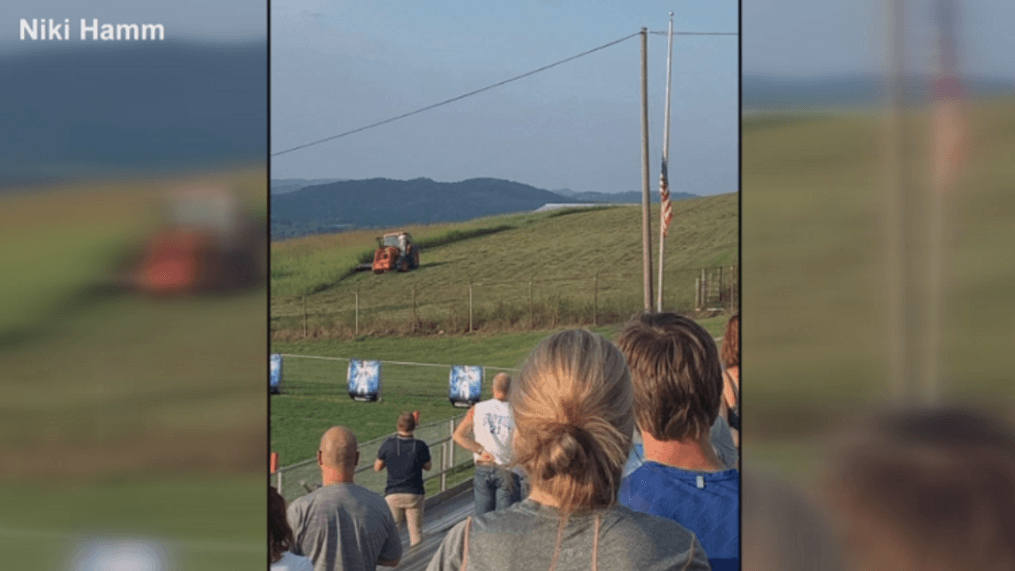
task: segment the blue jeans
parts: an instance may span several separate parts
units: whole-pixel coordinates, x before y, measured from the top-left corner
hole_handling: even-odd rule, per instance
[[[518,475],[504,469],[492,466],[476,465],[474,479],[474,489],[475,511],[476,515],[481,515],[487,512],[506,508],[520,500],[521,492],[521,482]]]

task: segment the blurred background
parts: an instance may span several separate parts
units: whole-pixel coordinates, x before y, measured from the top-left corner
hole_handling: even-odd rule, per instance
[[[0,281],[0,363],[4,394],[0,402],[0,545],[5,567],[27,569],[217,569],[264,566],[264,465],[267,455],[266,346],[267,4],[224,0],[209,3],[108,0],[82,3],[56,0],[29,3],[16,1],[0,26],[0,103],[5,128],[0,143],[0,254],[5,270]],[[81,41],[80,19],[101,23],[162,24],[165,40]],[[20,40],[19,23],[24,16],[71,21],[69,40]]]
[[[744,431],[743,441],[745,569],[772,568],[772,560],[753,551],[751,523],[785,491],[818,505],[828,499],[819,482],[830,458],[837,454],[837,434],[867,426],[867,413],[891,407],[962,405],[1012,423],[1015,320],[1011,297],[1015,274],[1008,252],[1015,239],[1015,163],[1011,162],[1015,131],[1015,55],[1003,23],[1015,18],[1015,4],[998,0],[862,0],[858,2],[764,0],[742,4],[742,211]],[[788,506],[779,521],[792,545],[818,545],[808,517],[788,517]],[[930,506],[942,499],[929,492],[915,499]],[[891,566],[909,568],[897,552]],[[834,568],[811,560],[808,568]],[[1010,470],[1005,485],[1015,487]],[[999,454],[1013,462],[1010,450]],[[784,560],[773,568],[791,568]]]

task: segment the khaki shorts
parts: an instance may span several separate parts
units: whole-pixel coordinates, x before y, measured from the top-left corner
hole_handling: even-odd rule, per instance
[[[400,493],[386,495],[385,499],[391,510],[396,525],[400,525],[403,520],[406,522],[410,538],[410,545],[416,545],[422,540],[422,521],[424,506],[424,495]]]

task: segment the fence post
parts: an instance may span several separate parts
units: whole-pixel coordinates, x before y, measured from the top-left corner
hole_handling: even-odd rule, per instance
[[[593,325],[596,326],[598,325],[598,271],[594,277],[594,289],[593,312]]]
[[[307,311],[306,304],[306,296],[304,293],[303,298],[303,322],[304,338],[308,337]]]
[[[412,299],[412,319],[411,330],[414,334],[416,331],[417,318],[416,309],[416,295],[415,288],[413,285],[411,289]]]
[[[281,470],[277,472],[277,479],[276,490],[280,493],[278,494],[282,494],[283,475]]]
[[[449,441],[449,470],[455,465],[454,459],[455,451],[455,443],[453,437],[455,430],[455,419],[453,416],[449,421],[449,437],[453,439]],[[485,370],[484,375],[485,377]]]
[[[702,291],[701,296],[701,308],[704,309],[707,307],[708,302],[707,298],[708,294],[708,285],[707,274],[705,268],[701,268],[701,287]]]
[[[700,311],[701,303],[700,305],[701,292],[700,277],[695,277],[695,311]]]
[[[359,335],[359,289],[357,288],[354,293],[355,293],[355,335]]]
[[[473,330],[473,285],[470,281],[469,286],[469,332],[471,333]]]
[[[440,486],[440,491],[442,492],[446,490],[447,471],[447,455],[446,451],[448,442],[447,441],[442,443],[441,448],[441,463]]]
[[[534,317],[533,294],[533,280],[530,278],[528,285],[529,302],[530,324],[530,329],[534,329]]]
[[[720,307],[721,305],[723,288],[724,284],[724,276],[723,267],[719,266],[718,270],[719,270],[718,282],[719,288],[718,286],[718,291],[720,298]]]

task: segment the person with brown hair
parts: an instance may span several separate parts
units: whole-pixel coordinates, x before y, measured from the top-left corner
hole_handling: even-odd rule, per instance
[[[740,330],[740,316],[737,312],[728,321],[726,331],[724,335],[721,351],[721,359],[723,367],[724,383],[722,405],[720,411],[720,417],[726,421],[731,429],[735,445],[739,447],[740,416],[739,397],[740,371],[740,348],[739,344]]]
[[[547,568],[556,571],[611,569],[656,571],[709,569],[706,555],[693,533],[675,522],[633,511],[617,504],[617,494],[633,435],[632,390],[629,373],[619,350],[602,336],[581,329],[561,332],[542,340],[528,357],[512,387],[510,400],[516,424],[512,442],[515,462],[523,467],[532,485],[529,497],[509,508],[471,517],[452,528],[429,564],[428,571],[471,570],[525,570]]]
[[[895,410],[867,419],[837,448],[823,478],[825,496],[843,539],[847,569],[892,569],[898,571],[928,571],[966,569],[981,571],[1008,571],[1015,568],[1015,429],[997,418],[974,410],[955,408]]]
[[[322,487],[293,501],[287,511],[288,520],[294,532],[294,551],[313,560],[315,571],[374,571],[377,565],[396,567],[402,556],[402,544],[389,507],[380,495],[354,483],[355,468],[360,458],[356,436],[345,427],[334,426],[322,436],[316,460],[321,471]]]
[[[292,553],[292,549],[295,543],[293,533],[287,521],[285,501],[275,488],[269,486],[268,496],[269,552],[269,562],[271,571],[313,571],[313,564],[308,558]]]
[[[453,436],[456,443],[473,453],[475,466],[474,479],[474,497],[475,513],[479,515],[491,511],[506,508],[521,500],[521,476],[510,470],[511,458],[511,440],[514,423],[509,399],[512,378],[502,371],[493,378],[493,398],[478,403],[469,410],[462,422],[456,429]]]
[[[417,424],[415,415],[410,412],[402,412],[396,422],[397,434],[384,441],[380,447],[374,465],[374,470],[379,472],[387,467],[387,480],[385,490],[385,497],[397,526],[405,520],[409,533],[411,546],[418,545],[422,540],[422,522],[425,493],[422,472],[431,469],[432,463],[429,447],[425,442],[415,439],[413,435]]]
[[[739,472],[725,465],[712,446],[710,431],[719,413],[723,389],[722,370],[716,345],[711,335],[692,319],[673,313],[645,313],[628,323],[619,336],[618,344],[627,360],[633,385],[634,417],[643,441],[645,462],[625,478],[620,491],[620,502],[627,507],[676,521],[695,533],[708,553],[713,569],[739,569]]]

